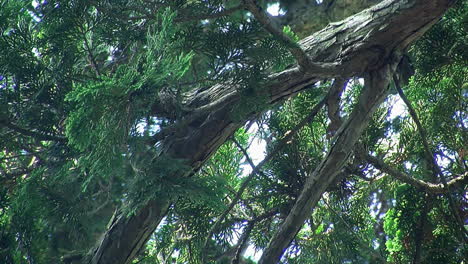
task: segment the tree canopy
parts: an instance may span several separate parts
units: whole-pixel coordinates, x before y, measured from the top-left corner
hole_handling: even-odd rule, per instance
[[[467,147],[468,137],[468,2],[447,0],[357,0],[278,0],[139,0],[123,1],[53,0],[29,1],[8,0],[0,2],[0,263],[162,263],[262,263],[464,263],[468,255]]]

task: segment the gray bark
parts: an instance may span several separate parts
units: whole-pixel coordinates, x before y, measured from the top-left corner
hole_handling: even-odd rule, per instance
[[[449,0],[408,0],[404,1],[389,0],[353,16],[341,22],[332,24],[320,31],[302,40],[300,44],[315,64],[309,69],[305,70],[295,67],[269,76],[268,84],[261,88],[257,96],[267,98],[267,104],[272,105],[282,101],[309,87],[317,81],[326,78],[341,76],[346,77],[370,72],[370,75],[380,74],[382,68],[386,68],[395,52],[403,50],[425,32],[447,9],[455,1]],[[211,155],[246,121],[263,110],[256,109],[246,113],[239,118],[232,113],[243,107],[243,100],[236,86],[227,83],[187,93],[183,108],[193,110],[182,117],[173,128],[164,131],[155,137],[154,141],[159,141],[163,147],[162,154],[178,159],[184,159],[193,171],[197,171]],[[149,238],[165,215],[172,201],[165,199],[151,201],[134,215],[128,218],[122,215],[117,216],[84,263],[107,263],[111,264],[130,263]],[[329,171],[332,166],[343,166],[351,146],[341,146],[355,141],[359,136],[376,103],[358,106],[362,113],[366,113],[365,117],[354,117],[358,125],[354,125],[351,121],[339,131],[336,144],[321,167],[320,173],[314,175],[304,195],[305,202],[302,206],[309,212],[314,200],[318,200],[324,187],[334,177]],[[384,96],[380,93],[375,94],[369,89],[366,96],[380,102]],[[289,220],[294,222],[294,226],[303,224],[301,218],[294,220],[292,214]],[[277,260],[278,253],[267,255],[268,259]],[[285,248],[291,239],[275,248]],[[308,197],[310,190],[314,191],[313,196]],[[262,263],[275,263],[265,261],[265,257]],[[272,253],[277,251],[268,250]]]
[[[357,13],[364,9],[383,1],[381,0],[355,0],[351,1],[347,0],[323,0],[320,4],[315,0],[298,0],[292,1],[288,0],[280,1],[282,9],[286,11],[285,15],[279,18],[280,22],[284,25],[289,25],[300,36],[307,36],[321,29],[330,23],[338,21]]]
[[[289,214],[271,240],[258,264],[276,263],[302,226],[305,220],[310,216],[312,209],[317,203],[326,189],[335,178],[346,163],[349,156],[352,152],[355,144],[366,127],[373,114],[379,105],[387,96],[389,89],[389,83],[398,62],[394,61],[391,65],[387,65],[380,69],[369,73],[365,80],[366,83],[358,102],[347,121],[341,126],[333,140],[335,141],[328,153],[320,164],[308,178],[301,192]]]

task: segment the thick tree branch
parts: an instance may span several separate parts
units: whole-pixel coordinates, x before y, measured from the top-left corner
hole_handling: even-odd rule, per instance
[[[264,98],[268,105],[279,103],[305,89],[323,78],[333,78],[337,76],[360,76],[364,73],[377,74],[376,70],[386,66],[394,52],[405,49],[431,27],[454,2],[453,0],[434,0],[430,1],[416,0],[388,0],[338,23],[333,24],[299,42],[311,61],[325,65],[321,70],[301,71],[297,66],[279,73],[271,74],[259,89],[257,96]],[[243,99],[239,88],[226,84],[201,89],[188,93],[184,105],[188,109],[195,109],[211,103],[229,93],[234,93],[227,104],[218,104],[211,111],[197,114],[197,118],[191,119],[189,113],[182,117],[185,123],[172,131],[158,142],[158,153],[177,159],[185,160],[187,165],[194,171],[198,170],[222,144],[240,127],[248,120],[265,109],[254,109],[234,118],[232,113],[244,108]],[[116,219],[93,251],[90,263],[115,264],[130,263],[139,250],[143,247],[149,237],[166,213],[172,201],[161,197],[150,201],[129,218],[121,216]],[[366,105],[360,105],[364,113],[363,117],[358,117],[352,122],[348,122],[338,131],[335,144],[327,160],[321,168],[329,172],[330,166],[341,167],[353,144],[366,122],[362,118],[367,119],[367,113],[371,113],[369,106],[376,106],[376,102],[366,101]],[[307,213],[329,183],[328,175],[333,180],[333,174],[319,173],[313,175],[307,191],[302,198],[309,206],[303,207]],[[277,240],[289,240],[286,237],[281,237]],[[271,262],[262,263],[273,263],[278,259],[274,257]],[[291,214],[289,221],[297,217]],[[300,216],[295,221],[303,222]],[[377,96],[375,100],[379,101],[381,97]],[[334,67],[329,71],[324,69]],[[310,193],[314,195],[307,199]]]
[[[281,24],[291,26],[298,35],[303,37],[311,34],[321,29],[331,22],[339,21],[375,4],[382,1],[380,0],[355,0],[351,1],[345,0],[324,0],[320,3],[317,1],[309,1],[305,6],[303,1],[280,1],[282,8],[288,12],[283,16],[279,17]],[[346,8],[342,7],[346,4]]]
[[[436,184],[417,179],[409,175],[394,168],[386,163],[382,160],[369,154],[364,154],[364,159],[378,169],[394,178],[411,185],[419,189],[421,189],[429,193],[438,194],[448,193],[448,189],[442,184]],[[451,179],[447,184],[451,189],[458,188],[467,184],[468,182],[468,172]]]
[[[304,187],[287,217],[270,241],[261,258],[259,264],[277,263],[302,226],[304,222],[310,215],[313,208],[320,199],[322,194],[333,181],[347,161],[349,156],[354,149],[354,145],[367,125],[373,114],[382,101],[386,98],[389,90],[389,82],[400,58],[399,54],[394,57],[391,65],[388,65],[377,71],[370,72],[365,79],[365,86],[361,94],[358,102],[346,122],[341,126],[336,135],[331,148],[320,164],[316,168],[312,174],[308,176]]]

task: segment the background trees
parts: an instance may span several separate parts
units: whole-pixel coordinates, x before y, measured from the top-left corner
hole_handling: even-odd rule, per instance
[[[81,261],[106,229],[115,225],[117,231],[108,235],[140,245],[150,238],[143,250],[132,252],[140,263],[205,263],[254,262],[243,257],[245,251],[264,250],[294,205],[307,179],[331,150],[338,128],[351,114],[363,88],[361,72],[346,73],[342,79],[333,74],[296,79],[299,74],[286,75],[301,54],[290,53],[295,41],[328,22],[294,22],[294,4],[281,2],[293,29],[277,27],[269,29],[249,3],[217,1],[69,1],[33,2],[7,1],[0,5],[0,53],[1,195],[1,260],[7,263],[48,263]],[[460,1],[407,53],[416,74],[406,83],[404,71],[392,81],[391,95],[376,112],[349,158],[294,238],[282,259],[288,263],[458,263],[466,256],[466,192],[466,82],[466,24],[467,4]],[[251,165],[248,149],[255,136],[267,142],[266,159],[250,176],[245,172]],[[330,6],[325,12],[347,16],[356,9],[326,1],[319,5],[308,4],[312,10]],[[270,82],[272,73],[281,72],[276,82],[298,88],[282,90]],[[125,218],[131,223],[151,222],[158,216],[162,222],[154,233],[158,221],[141,228],[125,224]],[[328,62],[324,54],[314,51],[316,60]],[[278,103],[300,90],[306,90],[283,104]],[[143,232],[132,241],[124,233]],[[263,89],[268,85],[278,93],[271,95]],[[362,8],[373,4],[362,0]]]

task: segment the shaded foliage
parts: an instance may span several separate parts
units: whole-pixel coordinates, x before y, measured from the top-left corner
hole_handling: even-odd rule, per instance
[[[282,147],[280,142],[322,99],[336,80],[326,80],[258,116],[236,132],[196,173],[185,162],[161,154],[164,146],[149,140],[195,110],[182,108],[186,92],[225,82],[235,85],[241,90],[244,108],[230,115],[244,116],[254,110],[265,109],[266,98],[260,96],[260,88],[269,74],[286,69],[294,62],[286,47],[253,19],[250,13],[240,9],[223,16],[218,14],[236,6],[240,1],[120,1],[41,1],[35,6],[23,1],[3,1],[0,5],[0,226],[0,263],[59,263],[76,254],[84,254],[98,238],[118,208],[124,206],[126,215],[132,215],[149,200],[170,198],[174,201],[163,221],[135,261],[139,263],[229,263],[237,257],[240,263],[255,263],[253,252],[263,250],[291,209],[307,178],[320,163],[334,139],[328,135],[329,116],[324,108]],[[461,188],[439,195],[430,194],[398,181],[371,165],[356,150],[286,251],[282,263],[459,263],[467,255],[465,227],[457,221],[457,216],[466,221],[466,191]],[[429,182],[439,183],[442,176],[448,181],[466,172],[468,71],[466,53],[467,2],[460,1],[433,29],[413,46],[409,52],[416,73],[403,89],[418,115],[443,176],[434,173],[414,120],[395,93],[379,108],[359,142],[357,149],[378,157],[415,178]],[[266,144],[264,155],[274,155],[250,180],[231,210],[220,221],[220,216],[229,208],[252,168],[245,154],[258,139]],[[339,102],[339,114],[343,120],[348,117],[362,88],[360,78],[349,79]],[[282,31],[296,42],[299,34],[286,27]],[[210,230],[219,221],[218,229]],[[401,111],[395,115],[398,103]],[[260,3],[268,7],[268,0]]]

